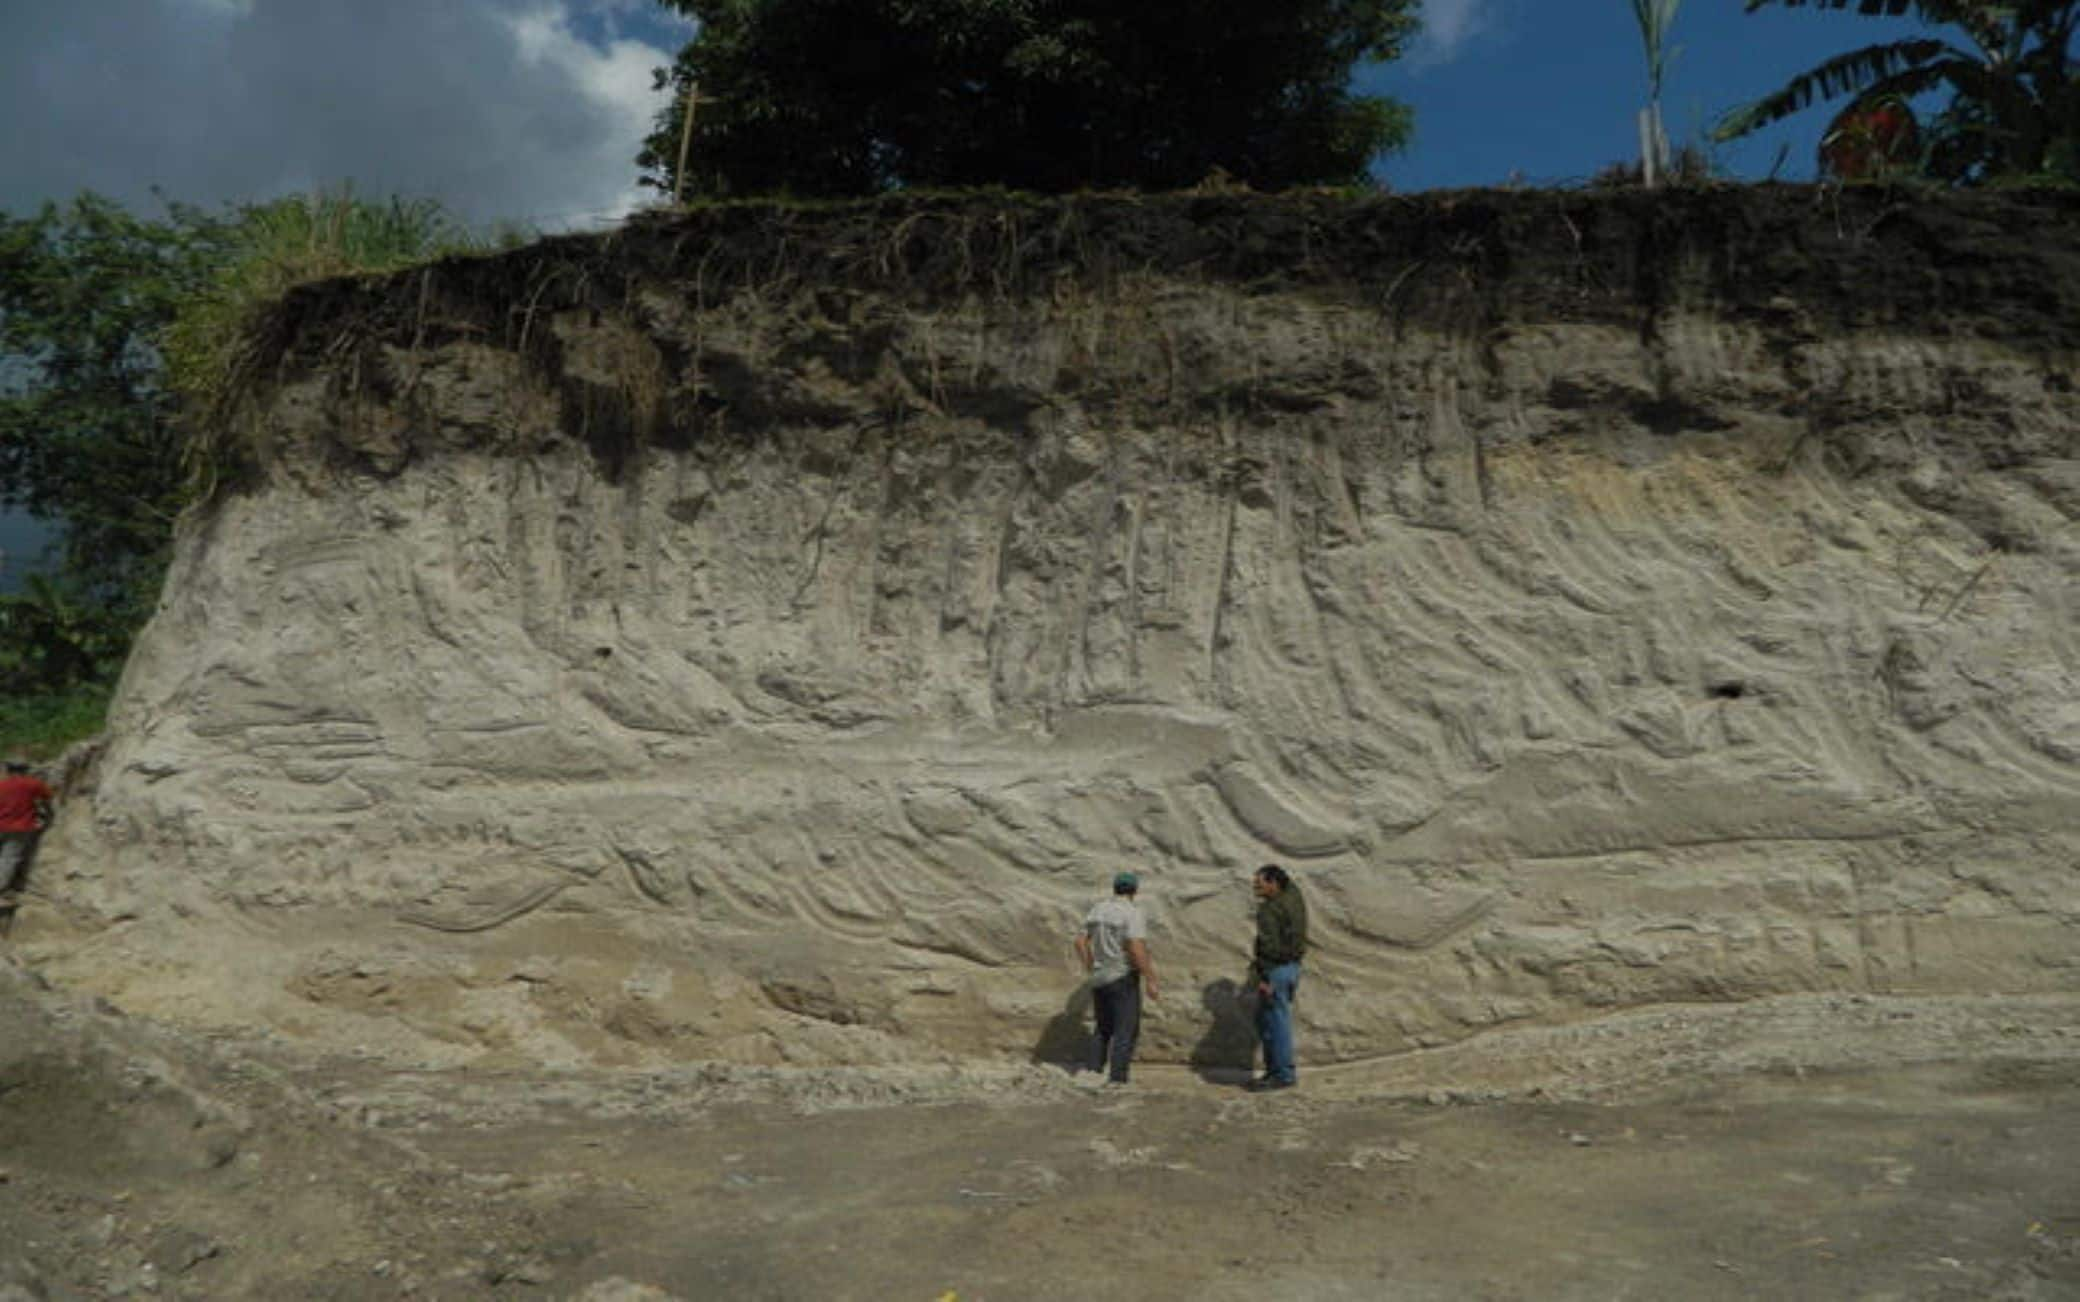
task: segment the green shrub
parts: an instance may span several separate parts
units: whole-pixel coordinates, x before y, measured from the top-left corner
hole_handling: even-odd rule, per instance
[[[92,193],[19,219],[0,211],[0,353],[17,362],[10,384],[0,385],[0,503],[58,523],[57,568],[0,599],[0,675],[7,682],[8,735],[49,733],[57,745],[98,729],[108,684],[119,674],[132,636],[156,603],[178,514],[215,484],[219,468],[240,452],[227,420],[252,326],[266,307],[299,283],[331,277],[387,273],[446,255],[512,246],[527,237],[517,229],[479,236],[432,201],[365,201],[342,189],[211,212],[172,202],[162,218],[140,217]]]
[[[83,683],[62,691],[0,697],[0,754],[22,754],[33,760],[52,758],[76,742],[92,737],[104,728],[112,689],[107,684]]]

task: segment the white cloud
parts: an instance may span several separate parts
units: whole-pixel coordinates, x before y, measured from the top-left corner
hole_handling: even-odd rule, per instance
[[[669,62],[672,54],[631,39],[614,39],[601,46],[587,41],[575,31],[571,9],[548,0],[535,8],[506,18],[523,66],[551,71],[565,80],[600,112],[613,134],[630,142],[628,157],[646,134],[662,101],[662,93],[653,89],[652,70]],[[629,185],[607,206],[614,216],[626,215],[642,201],[644,194],[634,182],[632,165]]]
[[[151,190],[201,206],[269,199],[287,189],[349,184],[366,196],[432,197],[472,221],[516,220],[548,229],[601,223],[638,202],[636,156],[662,98],[653,88],[652,69],[670,64],[688,30],[657,6],[628,0],[75,0],[0,0],[0,116],[14,128],[0,136],[0,210],[21,211],[92,188],[147,212],[157,209]]]
[[[1474,39],[1490,29],[1495,17],[1493,0],[1424,0],[1422,10],[1423,28],[1406,57],[1407,66],[1419,70],[1439,66],[1454,61]]]

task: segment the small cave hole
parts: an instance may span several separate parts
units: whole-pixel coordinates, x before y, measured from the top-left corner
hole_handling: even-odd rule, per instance
[[[1716,699],[1727,700],[1740,700],[1747,694],[1747,688],[1744,683],[1737,681],[1726,681],[1713,684],[1708,689],[1710,696]]]
[[[602,646],[596,648],[594,653],[597,658],[604,659],[612,657],[614,653],[611,647]]]

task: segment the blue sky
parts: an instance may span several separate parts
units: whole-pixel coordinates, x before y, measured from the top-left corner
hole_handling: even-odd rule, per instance
[[[1526,182],[1563,184],[1584,179],[1608,163],[1638,158],[1636,115],[1646,97],[1645,60],[1629,0],[1427,0],[1428,31],[1407,59],[1362,73],[1362,87],[1404,100],[1415,108],[1417,138],[1410,152],[1384,161],[1379,171],[1397,191],[1502,184],[1516,174]],[[1663,118],[1672,143],[1700,142],[1713,121],[1728,109],[1768,93],[1825,58],[1871,43],[1928,33],[1913,20],[1869,19],[1851,13],[1775,6],[1747,15],[1743,0],[1686,0],[1669,39],[1677,51],[1665,74]],[[1745,141],[1717,147],[1719,162],[1739,178],[1760,179],[1768,174],[1781,145],[1790,145],[1781,177],[1812,179],[1815,146],[1828,111],[1818,108]]]
[[[152,188],[199,205],[262,199],[293,189],[352,182],[361,193],[435,197],[476,221],[515,219],[550,228],[607,224],[648,196],[636,189],[632,158],[658,104],[650,76],[693,31],[686,21],[651,0],[5,0],[0,5],[0,111],[12,128],[0,138],[0,207],[14,212],[88,188],[148,206]],[[1637,152],[1634,116],[1644,96],[1644,63],[1628,0],[1424,0],[1426,31],[1405,60],[1360,72],[1360,85],[1407,100],[1416,109],[1416,145],[1378,169],[1396,190],[1578,180]],[[1744,0],[1688,0],[1676,20],[1665,117],[1674,141],[1696,140],[1723,110],[1774,88],[1793,73],[1853,46],[1923,30],[1911,20],[1875,20],[1809,7],[1744,14]],[[1733,175],[1759,179],[1788,142],[1787,177],[1810,176],[1821,111],[1720,152]]]
[[[0,514],[0,593],[15,591],[19,585],[22,574],[33,565],[34,560],[47,541],[46,530],[37,522],[25,516]]]

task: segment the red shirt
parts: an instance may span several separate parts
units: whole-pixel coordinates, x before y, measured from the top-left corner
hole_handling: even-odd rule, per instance
[[[40,829],[41,824],[37,816],[37,804],[49,804],[53,797],[51,787],[32,775],[8,774],[0,777],[0,832],[32,832]]]

